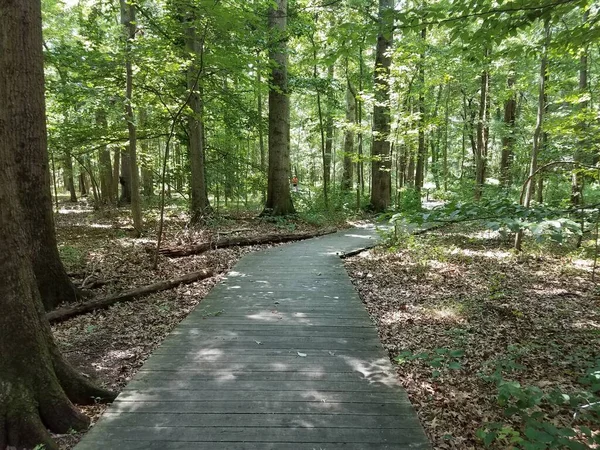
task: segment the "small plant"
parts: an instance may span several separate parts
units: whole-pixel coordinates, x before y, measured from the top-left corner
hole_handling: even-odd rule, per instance
[[[427,352],[423,352],[415,354],[412,352],[407,350],[402,352],[394,359],[397,364],[401,365],[410,361],[419,360],[424,362],[433,368],[432,375],[433,378],[439,378],[441,375],[441,369],[445,368],[455,370],[460,370],[462,367],[460,360],[464,355],[464,350],[454,350],[447,348],[436,348],[433,353]]]

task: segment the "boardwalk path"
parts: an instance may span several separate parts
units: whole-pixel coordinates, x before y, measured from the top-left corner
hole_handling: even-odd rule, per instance
[[[398,384],[391,364],[379,342],[376,330],[352,285],[337,254],[354,250],[374,242],[375,232],[365,229],[354,229],[245,256],[230,273],[174,331],[153,354],[101,419],[77,446],[77,450],[187,449],[240,450],[429,449],[429,445],[405,392]]]

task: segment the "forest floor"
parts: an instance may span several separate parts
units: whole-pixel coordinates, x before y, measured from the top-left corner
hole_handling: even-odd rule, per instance
[[[220,273],[205,280],[145,296],[130,302],[117,304],[107,309],[78,316],[52,326],[55,338],[61,350],[69,361],[85,374],[104,386],[117,391],[122,389],[142,365],[144,361],[177,324],[187,316],[209,291],[244,254],[270,247],[266,245],[218,249],[195,255],[178,258],[160,257],[157,271],[152,269],[156,224],[148,216],[144,226],[150,233],[139,238],[132,238],[132,228],[128,219],[129,211],[123,208],[95,211],[81,202],[77,204],[60,204],[60,213],[56,215],[56,225],[61,257],[76,286],[96,284],[101,285],[88,293],[95,299],[205,269],[212,269]],[[191,229],[186,226],[188,217],[177,209],[167,210],[163,247],[208,242],[224,236],[263,236],[269,234],[290,234],[311,232],[327,226],[345,226],[343,222],[312,225],[300,220],[268,221],[256,218],[257,213],[233,213],[227,218],[212,219],[200,229]],[[62,450],[70,449],[79,441],[83,432],[55,436]],[[106,405],[94,405],[81,408],[94,421],[102,414]]]
[[[347,260],[347,269],[369,312],[377,324],[382,342],[395,362],[400,379],[418,413],[435,449],[479,449],[485,446],[476,431],[495,422],[502,424],[491,448],[503,449],[510,448],[521,439],[542,445],[534,448],[567,448],[562,445],[546,447],[558,429],[576,429],[578,443],[583,442],[585,434],[598,436],[599,426],[573,417],[583,411],[567,401],[552,401],[554,391],[563,400],[569,400],[561,394],[582,391],[581,377],[591,370],[600,370],[600,288],[591,280],[593,261],[589,253],[566,246],[528,244],[525,252],[517,255],[511,248],[512,242],[494,234],[454,226],[420,236],[408,236],[395,246],[374,249]],[[541,413],[525,426],[518,415],[505,415],[503,409],[511,405],[522,413]],[[598,448],[592,445],[568,448]],[[542,422],[545,431],[536,432]]]

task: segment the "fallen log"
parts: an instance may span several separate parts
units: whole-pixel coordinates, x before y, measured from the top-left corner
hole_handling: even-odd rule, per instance
[[[46,314],[46,318],[51,322],[60,322],[75,316],[90,312],[99,309],[104,309],[118,302],[127,302],[148,294],[174,288],[181,284],[187,284],[214,276],[217,272],[210,270],[204,270],[195,272],[176,278],[159,282],[117,294],[76,305],[57,309]]]
[[[160,254],[171,258],[180,257],[203,253],[209,250],[220,248],[225,248],[237,246],[244,246],[282,243],[299,240],[303,240],[324,235],[335,233],[337,229],[325,229],[309,233],[287,234],[272,234],[260,236],[246,237],[223,237],[211,242],[178,247],[168,247],[160,249]]]

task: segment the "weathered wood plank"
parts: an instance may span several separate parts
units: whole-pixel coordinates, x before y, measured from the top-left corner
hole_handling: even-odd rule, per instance
[[[122,439],[127,439],[143,441],[184,442],[264,442],[313,443],[317,445],[321,444],[351,442],[356,443],[370,443],[393,442],[397,444],[409,444],[420,436],[420,429],[368,429],[346,428],[278,428],[226,427],[214,427],[210,428],[138,426],[131,426],[126,428],[114,427],[106,427],[91,430],[89,434],[92,441],[98,437],[117,440]]]
[[[213,414],[191,413],[121,413],[108,411],[104,416],[107,421],[106,427],[133,427],[143,423],[151,423],[155,426],[162,427],[195,427],[199,428],[216,427],[246,427],[280,428],[284,427],[297,428],[340,428],[383,429],[389,428],[398,429],[410,429],[419,427],[419,421],[414,415],[409,413],[393,416],[366,416],[359,421],[350,421],[342,415],[330,414],[274,414],[270,413],[256,414]]]
[[[147,401],[175,402],[190,401],[225,401],[229,400],[248,401],[260,400],[265,401],[292,402],[306,402],[361,403],[370,403],[383,404],[387,403],[406,404],[408,400],[406,395],[399,390],[393,393],[368,391],[358,392],[351,391],[345,392],[331,392],[320,390],[298,391],[284,391],[260,390],[245,391],[241,390],[235,391],[212,391],[187,389],[183,390],[176,390],[169,388],[164,389],[149,387],[143,390],[123,390],[116,401],[142,402]]]

